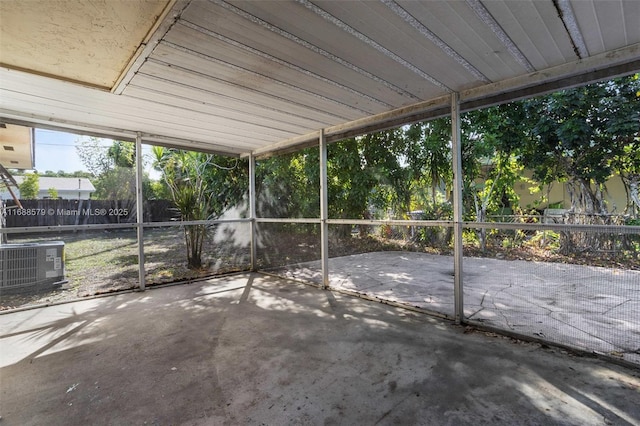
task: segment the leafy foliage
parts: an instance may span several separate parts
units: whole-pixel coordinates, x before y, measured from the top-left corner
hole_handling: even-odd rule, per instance
[[[407,140],[406,157],[410,173],[410,177],[414,184],[412,189],[420,194],[419,188],[430,187],[431,204],[435,205],[440,201],[438,195],[443,192],[446,199],[450,199],[452,180],[453,180],[451,162],[451,123],[449,118],[444,119],[438,119],[430,122],[413,124],[405,130],[405,136]],[[418,202],[423,205],[429,202],[423,195]]]
[[[76,142],[76,151],[78,156],[83,164],[89,171],[93,177],[97,177],[113,168],[113,159],[107,155],[107,151],[98,138],[92,137],[85,139],[81,139]]]
[[[572,211],[588,214],[609,212],[605,201],[606,182],[615,172],[622,177],[629,195],[628,209],[636,215],[640,209],[640,136],[640,82],[636,75],[470,112],[462,116],[463,211],[465,220],[486,221],[490,215],[521,212],[519,196],[515,189],[516,182],[522,181],[525,168],[532,171],[534,180],[529,183],[541,186],[560,181],[569,188]],[[343,219],[389,218],[404,219],[409,211],[421,210],[428,219],[451,219],[453,177],[451,151],[451,119],[443,118],[336,142],[328,146],[328,179],[329,217]],[[246,185],[246,168],[210,167],[230,160],[215,159],[205,154],[180,154],[174,150],[165,150],[166,159],[156,162],[164,174],[164,189],[179,203],[185,204],[181,214],[184,220],[215,218],[225,207],[223,200],[240,200]],[[256,163],[257,214],[263,217],[294,218],[319,217],[319,148],[311,147],[300,151],[261,159]],[[484,249],[488,238],[501,239],[500,246],[511,247],[522,242],[524,235],[488,235],[483,231],[470,230],[465,237],[476,242]],[[446,246],[451,236],[439,229],[436,233],[418,235],[417,239]],[[114,150],[110,154],[124,165],[129,159],[126,149]],[[340,237],[351,238],[351,226],[335,227]],[[366,227],[361,226],[360,231],[366,234]]]
[[[39,175],[36,173],[29,173],[24,176],[23,182],[19,186],[20,194],[20,198],[26,200],[33,199],[37,199],[39,190]]]
[[[57,199],[59,196],[58,192],[56,188],[48,188],[48,194],[49,198],[53,199]]]
[[[64,177],[87,178],[91,178],[93,177],[91,173],[84,171],[67,172],[60,170],[56,172],[48,170],[40,174],[40,176],[45,177]]]
[[[464,114],[462,118],[462,147],[464,215],[467,220],[483,221],[492,213],[521,210],[515,183],[523,178],[524,169],[533,170],[535,184],[541,186],[556,182],[566,183],[570,191],[572,207],[575,212],[606,213],[607,207],[604,201],[605,183],[615,173],[619,173],[627,185],[630,199],[637,198],[640,181],[639,97],[640,83],[637,75],[567,90],[527,100],[514,102]],[[330,145],[328,149],[328,188],[330,217],[359,219],[373,217],[403,218],[405,213],[412,210],[427,210],[452,199],[451,120],[444,118],[345,140]],[[317,217],[319,200],[317,190],[317,148],[271,158],[260,164],[257,183],[268,189],[269,214],[278,217]]]
[[[132,201],[136,199],[135,146],[132,142],[114,141],[107,148],[103,145],[100,139],[92,137],[87,139],[82,139],[77,142],[76,149],[79,157],[90,173],[90,177],[96,189],[92,197],[96,199],[127,200]],[[148,176],[143,174],[143,195],[145,199],[157,198]]]
[[[152,148],[155,156],[155,167],[162,171],[164,181],[179,213],[182,221],[195,221],[216,219],[230,207],[236,206],[245,196],[248,181],[246,164],[240,164],[239,160],[202,153],[165,148],[156,146]],[[184,233],[187,252],[187,264],[190,269],[198,269],[202,267],[202,253],[204,241],[210,228],[203,224],[184,226]]]
[[[258,216],[279,218],[284,217],[300,218],[319,216],[319,153],[317,148],[309,148],[293,153],[285,154],[262,159],[256,162],[256,182],[257,204],[256,208]]]
[[[627,178],[635,174],[640,167],[639,156],[626,154],[637,153],[638,135],[640,128],[640,98],[636,95],[639,87],[637,75],[556,92],[558,93],[521,102],[527,115],[522,121],[528,128],[529,135],[516,146],[510,146],[519,152],[519,158],[524,166],[534,171],[534,177],[545,183],[556,181],[567,182],[572,210],[583,213],[607,213],[607,207],[603,199],[605,181],[616,171]]]

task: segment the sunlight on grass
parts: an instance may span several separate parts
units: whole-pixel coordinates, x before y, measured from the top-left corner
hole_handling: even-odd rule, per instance
[[[126,229],[43,234],[12,238],[12,243],[23,243],[56,240],[65,242],[65,277],[67,283],[48,292],[2,295],[0,310],[9,309],[27,305],[46,304],[99,294],[131,289],[139,287],[138,248],[136,229]],[[242,245],[238,245],[231,237],[227,240],[214,242],[213,235],[205,244],[204,266],[200,269],[194,270],[187,268],[183,232],[177,228],[168,228],[146,229],[144,233],[145,269],[145,280],[147,286],[190,280],[248,269],[249,249]]]

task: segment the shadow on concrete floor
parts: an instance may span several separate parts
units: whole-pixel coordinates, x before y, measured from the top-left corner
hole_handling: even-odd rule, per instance
[[[640,271],[555,263],[465,257],[463,264],[464,306],[465,318],[469,322],[572,347],[589,352],[594,351],[640,365]],[[386,251],[333,258],[329,260],[330,285],[335,288],[411,306],[454,317],[454,276],[453,257],[412,252]],[[286,277],[321,283],[321,267],[319,262],[309,262],[289,266],[273,271]]]
[[[640,423],[640,372],[590,358],[575,357],[568,353],[460,327],[425,315],[259,274],[240,274],[191,284],[118,295],[0,315],[1,411],[3,425],[105,425],[109,424],[200,425],[350,425],[399,424],[450,425],[505,424],[623,425]]]

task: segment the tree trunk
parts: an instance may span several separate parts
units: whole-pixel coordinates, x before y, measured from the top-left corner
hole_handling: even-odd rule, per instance
[[[202,225],[190,225],[185,227],[185,240],[187,251],[187,267],[190,269],[200,269],[202,266],[202,249],[204,236],[202,235]]]
[[[592,188],[591,183],[583,179],[579,179],[572,179],[567,182],[567,189],[571,204],[571,209],[573,212],[585,215],[602,214],[606,214],[607,210],[605,205],[600,187]]]
[[[565,223],[593,225],[602,224],[607,218],[607,210],[603,198],[603,193],[600,185],[596,184],[595,189],[589,180],[577,178],[567,181],[567,189],[571,203],[571,208],[569,214],[565,219]],[[562,231],[560,234],[561,238],[560,247],[561,252],[566,255],[573,254],[577,252],[597,250],[607,245],[607,239],[604,235],[592,234],[587,232],[567,231]]]
[[[632,175],[627,178],[625,183],[627,184],[631,210],[630,213],[633,219],[637,218],[640,209],[640,197],[639,193],[640,175]]]
[[[486,204],[484,201],[481,205],[476,194],[472,194],[474,195],[474,200],[476,215],[476,222],[481,223],[485,221],[486,215]],[[486,228],[481,228],[477,233],[479,240],[481,250],[484,254],[486,251]]]

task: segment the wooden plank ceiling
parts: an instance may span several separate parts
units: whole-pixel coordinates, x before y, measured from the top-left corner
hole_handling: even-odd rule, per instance
[[[337,137],[437,115],[447,108],[450,94],[457,91],[470,108],[507,100],[558,87],[637,71],[640,67],[640,0],[524,0],[408,1],[404,0],[330,1],[118,0],[32,1],[0,0],[0,121],[51,127],[129,139],[139,131],[148,142],[237,155],[266,152],[313,139],[321,128]]]

